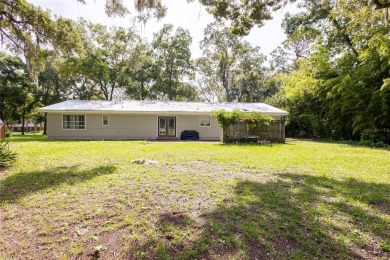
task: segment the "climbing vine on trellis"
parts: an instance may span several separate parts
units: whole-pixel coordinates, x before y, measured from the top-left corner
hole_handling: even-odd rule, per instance
[[[222,110],[217,110],[212,112],[213,116],[215,116],[217,121],[220,126],[224,129],[230,125],[238,124],[238,123],[242,122],[246,123],[252,127],[254,128],[262,126],[269,126],[271,122],[273,119],[271,116],[263,114],[259,112],[245,112],[237,110],[230,111]]]

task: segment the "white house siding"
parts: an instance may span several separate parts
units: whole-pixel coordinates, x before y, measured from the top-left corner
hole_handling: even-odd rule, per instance
[[[103,114],[73,113],[68,113],[48,113],[47,124],[47,131],[49,139],[99,139],[156,139],[158,136],[158,116],[167,116],[166,114],[146,115],[114,114],[109,114],[109,126],[103,126],[102,117]],[[211,127],[200,127],[200,115],[178,115],[170,114],[169,117],[176,117],[176,136],[180,139],[181,132],[185,130],[195,130],[199,132],[200,140],[219,140],[222,134],[222,130],[218,125],[214,117],[211,117]],[[62,116],[65,114],[70,114],[85,115],[86,130],[62,129]]]
[[[102,121],[102,114],[86,114],[81,112],[79,113],[65,113],[61,114],[53,113],[48,113],[47,124],[47,131],[49,139],[152,139],[157,137],[157,118],[153,115],[137,115],[115,114],[109,114],[109,126],[103,126]],[[79,114],[81,115],[85,114],[86,128],[85,130],[62,130],[62,114]]]
[[[187,130],[195,130],[199,132],[199,136],[201,140],[220,140],[220,139],[222,135],[222,130],[218,125],[214,117],[211,117],[210,120],[211,126],[209,127],[201,127],[200,124],[200,115],[178,115],[176,120],[177,121],[176,125],[177,129],[177,135],[180,139],[180,135],[182,131]]]

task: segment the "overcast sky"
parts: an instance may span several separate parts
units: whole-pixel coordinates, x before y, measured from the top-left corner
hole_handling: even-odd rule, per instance
[[[203,31],[206,26],[214,20],[212,16],[208,14],[198,2],[189,3],[185,0],[164,0],[163,2],[167,5],[168,9],[167,16],[158,22],[154,19],[149,20],[144,27],[141,23],[135,23],[136,27],[139,31],[141,36],[151,41],[153,34],[162,28],[163,24],[168,23],[174,24],[175,28],[180,26],[189,30],[193,39],[191,49],[193,58],[199,57],[201,54],[199,47],[199,43],[203,37]],[[124,18],[110,18],[104,12],[105,0],[86,0],[87,4],[84,5],[74,0],[26,0],[35,5],[39,5],[44,9],[50,10],[52,14],[77,20],[78,16],[95,23],[99,23],[110,26],[114,25],[125,27],[132,25],[132,19],[136,15],[133,8],[133,0],[124,0],[132,13]],[[294,13],[298,10],[292,5],[289,5],[274,13],[274,20],[266,22],[266,25],[261,28],[253,28],[251,34],[244,38],[253,45],[260,46],[263,53],[267,55],[279,45],[286,38],[281,28],[281,22],[286,12]]]

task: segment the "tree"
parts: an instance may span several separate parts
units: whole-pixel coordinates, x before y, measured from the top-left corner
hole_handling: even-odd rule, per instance
[[[74,58],[74,62],[80,67],[83,74],[87,79],[80,79],[84,81],[90,79],[98,86],[105,100],[113,100],[115,94],[124,90],[130,83],[131,78],[128,73],[128,67],[133,59],[134,52],[141,39],[132,28],[113,27],[109,29],[103,25],[87,23],[83,35],[85,43],[85,52],[81,53],[78,57]]]
[[[202,40],[200,45],[203,52],[202,60],[197,63],[202,65],[201,69],[204,73],[203,75],[209,78],[209,84],[214,85],[217,91],[220,90],[224,92],[224,100],[229,102],[233,101],[234,97],[233,89],[231,85],[231,79],[234,67],[239,57],[244,51],[244,44],[240,40],[240,38],[232,33],[220,23],[213,23],[208,25],[205,30],[204,39]]]
[[[300,1],[294,0],[274,0],[270,1],[244,0],[236,0],[232,1],[228,0],[215,1],[205,0],[199,0],[205,6],[207,11],[212,14],[218,20],[224,19],[231,21],[231,31],[236,34],[241,35],[247,35],[254,26],[262,26],[264,22],[272,18],[272,12],[279,9],[289,3],[299,2],[301,7],[305,8],[309,5],[316,5],[318,8],[316,13],[321,16],[323,9],[322,7],[332,5],[340,1],[316,0],[304,0]],[[370,8],[373,6],[375,10],[383,9],[387,10],[390,6],[390,2],[387,0],[360,0],[356,1],[346,1],[350,7],[358,3],[363,8]],[[385,11],[384,19],[386,25],[387,17],[387,11]],[[341,22],[334,26],[340,26],[341,30],[343,26]],[[316,15],[309,17],[309,21],[313,18],[315,19]],[[364,17],[368,18],[367,13]],[[374,13],[378,14],[380,13],[376,12]]]
[[[192,39],[188,30],[178,27],[174,33],[174,29],[172,25],[164,25],[160,31],[154,35],[154,38],[152,42],[154,62],[154,82],[151,90],[157,99],[161,99],[176,100],[185,98],[187,91],[180,91],[186,85],[184,79],[191,76],[192,70],[192,65],[190,47]]]
[[[308,29],[298,28],[289,35],[287,39],[282,44],[282,46],[280,46],[271,53],[272,60],[270,62],[272,70],[279,73],[287,73],[291,71],[299,69],[298,59],[309,56],[312,46],[317,34],[316,30],[310,28]]]
[[[204,100],[210,102],[214,102],[219,101],[226,100],[225,92],[222,86],[217,79],[215,75],[215,71],[212,63],[207,56],[199,57],[195,62],[195,68],[196,68],[194,84],[196,87],[200,97]]]
[[[267,95],[267,89],[266,85],[267,75],[266,76],[267,69],[263,65],[266,58],[260,51],[260,47],[253,47],[248,43],[243,44],[244,50],[239,58],[237,59],[237,63],[235,67],[232,72],[232,80],[231,84],[233,88],[234,101],[235,99],[239,102],[259,102],[263,100]]]
[[[25,120],[34,109],[38,101],[37,97],[37,93],[34,89],[32,82],[29,80],[28,75],[27,65],[18,58],[0,52],[0,116],[4,121],[8,123],[16,121],[22,121],[22,134],[24,134],[24,128]]]
[[[154,62],[151,49],[149,45],[145,43],[141,42],[135,47],[132,59],[129,61],[128,68],[128,72],[131,79],[129,85],[127,86],[126,93],[129,97],[138,100],[143,100],[149,97],[149,92],[150,84],[152,80],[153,76],[153,72]]]
[[[75,56],[69,57],[61,57],[59,61],[59,72],[59,76],[65,85],[69,86],[67,95],[64,94],[65,98],[71,98],[84,100],[99,99],[103,99],[104,97],[99,87],[97,82],[93,81],[90,76],[92,68],[90,63],[87,63],[88,59],[84,56],[79,57]]]
[[[390,71],[390,40],[388,34],[389,28],[384,24],[382,15],[368,6],[366,1],[353,1],[341,0],[327,5],[318,6],[318,2],[306,1],[306,11],[286,19],[285,27],[291,35],[299,31],[308,31],[314,29],[318,32],[315,36],[316,40],[312,42],[311,52],[306,58],[297,60],[298,66],[295,71],[290,71],[279,77],[282,83],[281,92],[276,95],[274,100],[281,96],[284,104],[291,113],[288,128],[289,134],[303,132],[312,137],[319,137],[332,136],[336,138],[355,139],[362,138],[377,142],[381,141],[390,142],[390,135],[385,131],[376,130],[381,129],[389,129],[390,125],[389,117],[390,93],[388,86]]]
[[[39,78],[40,86],[38,96],[39,94],[40,105],[47,106],[59,102],[66,100],[71,94],[71,90],[70,85],[68,80],[61,75],[61,70],[65,67],[63,58],[61,58],[59,54],[54,51],[52,51],[46,58],[44,62],[44,70],[39,74]],[[44,130],[43,134],[46,134],[47,130],[47,118],[46,113],[42,116],[37,114],[37,120],[44,123]]]
[[[30,77],[37,86],[39,86],[38,79],[38,74],[43,68],[43,61],[45,54],[45,49],[50,48],[60,49],[67,52],[80,47],[78,44],[80,41],[77,33],[74,28],[74,24],[70,19],[59,18],[55,20],[51,18],[50,13],[34,6],[28,3],[24,0],[4,0],[0,6],[0,35],[3,43],[14,53],[19,55],[23,55],[27,64]]]
[[[260,52],[260,48],[253,48],[249,43],[244,41],[238,36],[231,33],[230,30],[220,23],[212,23],[206,27],[204,38],[201,43],[201,47],[203,52],[203,56],[197,60],[198,78],[204,78],[197,81],[206,86],[201,92],[220,101],[257,101],[261,99],[261,92],[263,80],[265,77],[265,68],[261,67],[266,58]]]
[[[6,122],[11,122],[18,119],[18,108],[22,102],[23,98],[20,90],[23,86],[27,84],[24,75],[26,67],[24,63],[19,59],[15,57],[8,55],[4,53],[0,53],[0,119]]]

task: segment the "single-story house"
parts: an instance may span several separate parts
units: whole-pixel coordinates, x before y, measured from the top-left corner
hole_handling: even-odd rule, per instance
[[[237,109],[243,111],[256,111],[272,116],[275,122],[279,122],[280,139],[284,142],[284,125],[287,112],[263,103],[224,103],[159,101],[110,101],[70,100],[40,108],[40,112],[47,113],[47,133],[49,139],[82,139],[86,140],[97,139],[147,139],[151,140],[160,139],[180,139],[181,132],[188,130],[198,131],[200,140],[220,140],[223,131],[212,115],[212,111],[224,109],[230,111]]]

